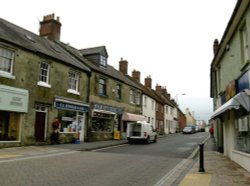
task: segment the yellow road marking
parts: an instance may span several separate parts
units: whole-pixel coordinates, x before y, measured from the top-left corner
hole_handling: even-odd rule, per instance
[[[0,154],[0,159],[3,158],[11,158],[21,156],[23,155],[15,154]]]

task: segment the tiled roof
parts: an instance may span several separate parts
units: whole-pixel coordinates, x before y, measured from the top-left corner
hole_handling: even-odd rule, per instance
[[[0,19],[0,41],[2,41],[10,43],[18,46],[22,48],[30,51],[35,53],[39,53],[50,57],[70,65],[86,71],[90,71],[90,69],[78,60],[71,55],[63,48],[55,42],[49,40],[24,29],[5,20],[1,18]]]
[[[119,71],[114,68],[113,66],[109,65],[106,66],[108,67],[104,69],[104,68],[97,65],[85,57],[84,57],[82,53],[83,49],[79,50],[73,47],[68,45],[61,42],[60,44],[67,50],[73,54],[85,64],[93,71],[103,74],[107,76],[115,79],[126,84],[139,89],[141,90],[141,88],[133,81]],[[93,54],[99,53],[101,49],[102,50],[104,49],[102,48],[106,46],[101,46],[101,47],[97,47],[97,49],[92,48],[90,51],[88,48],[88,54],[92,54],[89,52],[94,52]]]

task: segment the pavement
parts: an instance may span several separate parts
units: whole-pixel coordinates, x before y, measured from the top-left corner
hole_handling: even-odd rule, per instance
[[[193,154],[190,158],[184,160],[180,163],[171,171],[156,184],[158,186],[174,186],[178,185],[183,186],[244,186],[250,186],[250,172],[248,172],[237,164],[222,154],[221,154],[216,151],[214,138],[208,138],[204,146],[204,171],[200,173],[199,155],[197,156],[199,149],[196,149]],[[102,148],[108,148],[112,146],[123,145],[127,143],[127,140],[108,140],[110,141],[87,142],[82,143],[78,144],[59,144],[55,145],[33,146],[16,147],[8,148],[4,148],[0,149],[0,162],[16,161],[24,159],[34,158],[48,156],[60,155],[69,153],[73,153],[79,151],[83,151],[94,150]]]

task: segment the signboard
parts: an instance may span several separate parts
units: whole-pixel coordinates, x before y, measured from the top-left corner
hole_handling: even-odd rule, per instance
[[[106,105],[95,103],[93,103],[93,109],[102,110],[103,110],[116,113],[118,114],[122,114],[123,113],[123,109],[118,107],[114,107],[112,106]]]
[[[28,90],[22,89],[17,88],[3,85],[0,85],[0,110],[10,111],[15,112],[28,112],[28,101],[29,97]]]
[[[56,107],[54,108],[66,110],[71,110],[83,112],[88,112],[88,108],[87,106],[74,104],[73,102],[71,103],[59,101],[55,101],[54,106]]]
[[[245,89],[246,89],[250,88],[249,81],[249,75],[250,71],[245,72],[241,77],[240,76],[237,82],[237,88],[238,92],[240,92],[244,90]]]
[[[247,132],[248,130],[248,117],[247,116],[245,117],[239,118],[239,128],[238,128],[240,132]]]
[[[232,98],[232,97],[236,95],[236,81],[234,80],[232,81],[227,85],[226,90],[226,101],[227,101]]]

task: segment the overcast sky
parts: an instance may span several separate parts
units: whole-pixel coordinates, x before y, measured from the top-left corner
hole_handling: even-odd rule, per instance
[[[9,0],[1,2],[1,10],[0,14],[2,18],[37,34],[39,29],[39,23],[43,18],[44,15],[55,13],[55,16],[59,16],[62,24],[61,31],[61,41],[69,44],[79,49],[105,45],[109,54],[108,63],[118,69],[120,58],[126,59],[129,64],[128,68],[129,75],[134,69],[141,72],[141,83],[144,83],[144,78],[149,75],[151,76],[154,90],[156,84],[166,87],[172,98],[175,99],[177,94],[185,93],[187,95],[178,95],[178,103],[182,111],[185,112],[185,108],[189,108],[197,120],[208,120],[212,113],[212,100],[210,97],[210,65],[213,58],[213,50],[212,46],[215,38],[221,39],[237,0],[70,0]]]

